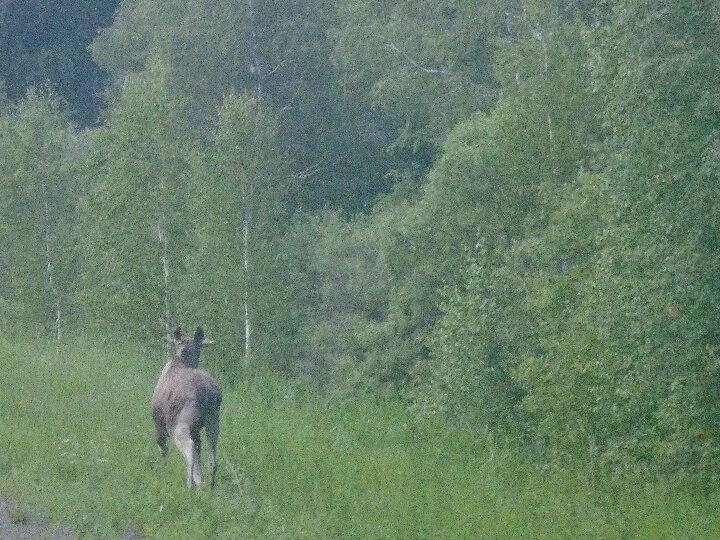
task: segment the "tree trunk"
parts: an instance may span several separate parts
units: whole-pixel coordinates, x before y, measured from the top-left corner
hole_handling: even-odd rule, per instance
[[[255,7],[255,0],[247,0],[247,17],[250,28],[250,42],[251,60],[250,71],[253,76],[253,83],[255,95],[258,102],[261,100],[263,91],[263,73],[258,51],[258,44],[257,29]]]
[[[62,312],[60,295],[55,282],[54,269],[52,262],[51,243],[51,237],[49,229],[50,225],[48,200],[44,200],[44,211],[46,226],[45,245],[46,265],[46,269],[49,286],[54,299],[55,315],[55,336],[57,340],[62,339]]]
[[[52,261],[52,227],[49,203],[48,168],[47,160],[42,158],[41,163],[43,182],[42,180],[43,203],[44,233],[46,272],[49,287],[53,297],[55,314],[54,329],[55,338],[58,340],[62,339],[63,330],[62,323],[62,307],[60,294],[56,284],[54,267]]]
[[[164,308],[163,315],[167,347],[169,352],[172,329],[172,314],[170,292],[169,288],[170,276],[170,267],[168,249],[168,239],[167,234],[164,228],[162,216],[157,218],[157,230],[158,240],[161,246],[161,263],[163,278],[163,292]]]
[[[548,108],[546,111],[546,119],[551,153],[553,156],[552,172],[555,179],[557,180],[558,175],[557,160],[555,157],[555,150],[554,146],[555,140],[555,135],[554,124],[551,110]],[[543,66],[543,72],[546,79],[549,77],[549,59],[548,46],[545,35],[541,30],[538,30],[538,34],[544,57]]]
[[[249,180],[246,170],[243,185],[243,204],[244,208],[243,227],[243,255],[244,277],[244,289],[243,293],[244,303],[244,324],[245,346],[245,357],[244,359],[246,371],[249,375],[251,352],[251,325],[249,303],[249,299],[250,257],[249,252],[251,224],[250,191]]]
[[[252,196],[251,181],[248,170],[244,170],[244,180],[242,185],[244,214],[243,219],[243,250],[244,284],[243,296],[244,300],[244,327],[245,347],[244,360],[246,375],[250,375],[252,344],[252,334],[251,315],[249,306],[250,288],[250,239],[252,222],[251,203]],[[263,82],[264,76],[260,59],[257,26],[255,0],[247,0],[246,9],[247,18],[250,29],[250,46],[251,60],[250,71],[253,77],[253,87],[256,103],[258,107],[263,96]]]

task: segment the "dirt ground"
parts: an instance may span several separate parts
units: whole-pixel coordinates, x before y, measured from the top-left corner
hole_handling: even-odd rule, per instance
[[[7,499],[0,498],[0,540],[70,540],[76,537],[68,527],[49,527],[42,519],[41,513]]]
[[[44,520],[41,511],[35,510],[9,499],[0,497],[0,540],[73,540],[77,538],[70,527],[63,526],[49,526]],[[118,540],[139,540],[143,537],[136,531],[128,530],[118,536]]]

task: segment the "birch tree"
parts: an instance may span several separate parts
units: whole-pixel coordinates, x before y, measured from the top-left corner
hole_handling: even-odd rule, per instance
[[[81,234],[83,249],[82,285],[80,294],[85,324],[91,330],[143,339],[156,338],[163,332],[169,334],[174,317],[174,299],[188,250],[185,240],[191,223],[187,211],[188,203],[187,184],[197,162],[191,132],[184,119],[184,105],[170,96],[167,90],[163,65],[155,64],[147,74],[127,77],[117,98],[111,105],[106,124],[89,137],[89,154],[84,171],[87,188],[81,206]]]
[[[285,161],[277,143],[276,124],[254,97],[231,95],[226,98],[218,110],[217,122],[214,128],[204,174],[194,177],[193,214],[197,224],[194,240],[196,250],[189,260],[189,279],[184,292],[184,305],[189,306],[189,315],[214,328],[217,333],[220,353],[229,359],[241,351],[244,371],[251,371],[253,360],[281,330],[272,326],[273,312],[286,309],[287,305],[276,305],[272,299],[280,286],[274,264],[279,239],[283,233],[287,220],[284,204],[289,178]]]
[[[0,119],[2,126],[0,138],[0,312],[5,319],[14,321],[13,327],[29,326],[44,332],[51,332],[56,339],[62,339],[70,310],[70,294],[76,274],[73,229],[75,204],[72,179],[68,162],[74,145],[75,135],[55,96],[30,91],[25,99],[6,116]]]

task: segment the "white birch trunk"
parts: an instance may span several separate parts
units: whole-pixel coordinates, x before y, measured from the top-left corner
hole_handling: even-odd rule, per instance
[[[251,207],[252,191],[250,183],[249,171],[245,169],[243,183],[243,246],[244,288],[243,294],[244,308],[244,328],[245,346],[244,359],[246,374],[250,375],[252,344],[252,335],[251,312],[249,305],[250,289],[249,285],[250,279],[250,240],[252,221]],[[250,46],[251,60],[250,71],[253,76],[255,99],[258,106],[263,96],[263,82],[264,76],[259,54],[259,48],[255,4],[255,0],[247,0],[246,9],[247,18],[250,29]]]
[[[250,70],[254,77],[254,88],[257,101],[261,101],[263,90],[263,76],[262,69],[258,51],[258,42],[255,12],[255,4],[254,0],[247,0],[247,17],[250,28],[250,41],[251,61]]]
[[[245,367],[249,375],[251,352],[251,324],[249,304],[249,297],[250,257],[249,252],[251,225],[250,190],[249,181],[246,170],[243,185],[243,204],[244,208],[243,227],[243,255],[244,277],[244,289],[243,293],[244,303],[244,323],[245,345]]]
[[[553,176],[557,179],[558,174],[557,165],[557,161],[554,157],[555,152],[554,149],[555,136],[554,129],[554,124],[551,109],[546,109],[546,120],[551,152],[553,154],[553,163],[552,168]],[[537,30],[536,37],[540,42],[543,53],[543,72],[546,78],[549,76],[549,60],[548,45],[544,34],[541,30]]]
[[[163,225],[163,220],[161,215],[157,220],[157,230],[158,240],[161,246],[161,263],[163,278],[163,292],[164,310],[163,315],[165,330],[167,348],[169,349],[170,345],[170,340],[172,329],[172,317],[170,293],[169,289],[170,277],[170,267],[168,249],[168,237]]]
[[[44,204],[44,212],[46,228],[45,241],[46,270],[49,286],[54,299],[55,309],[55,336],[57,340],[61,340],[63,331],[62,324],[62,314],[60,294],[55,282],[54,269],[52,261],[50,225],[49,208],[49,203],[46,197]]]
[[[544,56],[544,60],[543,71],[546,77],[548,76],[549,72],[549,59],[548,48],[546,40],[544,35],[541,31],[539,34]],[[555,138],[554,133],[553,121],[551,111],[548,109],[546,112],[546,119],[548,127],[549,139],[550,142],[553,143]]]
[[[543,54],[543,62],[542,67],[543,73],[547,78],[549,74],[549,57],[547,40],[542,30],[539,27],[532,32],[533,37],[539,41]],[[547,108],[546,113],[546,121],[548,129],[548,136],[552,148],[555,138],[553,120],[551,111]],[[528,18],[527,7],[523,5],[523,18],[526,23],[528,23]],[[556,165],[553,165],[553,172],[556,177],[557,175],[557,169]],[[516,74],[516,81],[518,78],[518,74]]]
[[[48,167],[46,159],[41,162],[42,166],[43,184],[42,182],[43,198],[44,238],[46,273],[50,290],[54,300],[55,318],[54,324],[55,336],[56,340],[61,340],[63,335],[62,318],[62,307],[60,294],[56,284],[54,267],[52,261],[52,227],[49,204]]]

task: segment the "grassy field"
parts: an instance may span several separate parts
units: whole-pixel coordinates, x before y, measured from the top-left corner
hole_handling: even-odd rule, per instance
[[[630,482],[611,488],[593,488],[576,473],[552,474],[523,463],[510,452],[463,434],[448,434],[408,426],[400,404],[368,402],[341,405],[306,388],[267,376],[260,383],[225,391],[219,454],[220,465],[217,490],[192,492],[185,488],[183,461],[174,449],[164,464],[154,444],[148,401],[163,358],[149,358],[136,352],[73,346],[59,352],[50,346],[0,342],[0,495],[45,510],[50,521],[69,525],[79,536],[113,538],[128,530],[152,538],[702,538],[720,537],[720,501],[674,492],[661,484]]]

